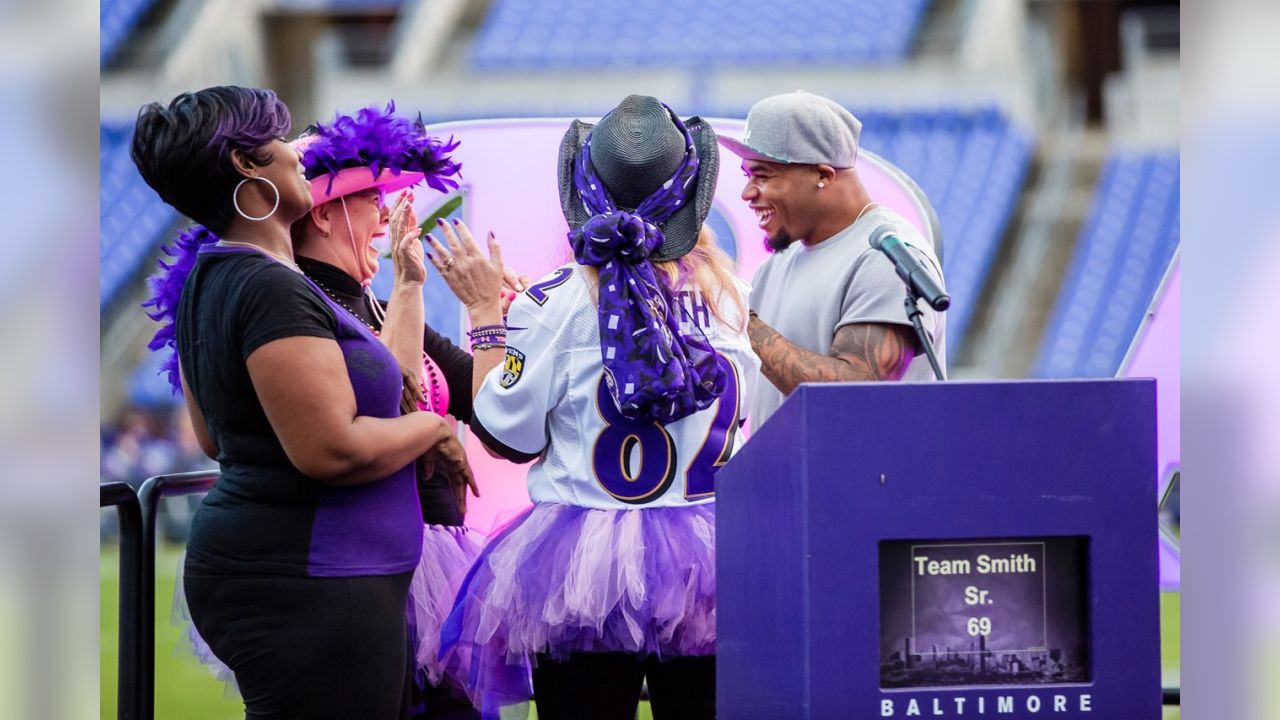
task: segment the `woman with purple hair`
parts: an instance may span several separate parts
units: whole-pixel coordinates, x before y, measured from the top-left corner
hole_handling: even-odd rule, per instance
[[[167,107],[155,102],[139,111],[131,153],[144,179],[171,206],[207,228],[210,235],[186,239],[195,252],[177,254],[175,271],[154,283],[153,312],[173,314],[170,337],[177,350],[176,375],[203,451],[219,462],[220,476],[193,519],[182,580],[194,624],[213,652],[232,670],[250,718],[403,718],[408,715],[406,601],[423,542],[413,463],[426,452],[461,476],[470,474],[460,444],[439,414],[402,411],[403,383],[399,362],[383,342],[303,274],[294,257],[289,228],[313,207],[298,152],[281,140],[291,123],[287,108],[268,90],[217,87],[177,96]]]
[[[433,263],[472,312],[472,339],[505,346],[505,360],[477,353],[472,429],[490,451],[518,462],[534,461],[527,480],[534,507],[493,536],[464,582],[442,632],[442,647],[470,650],[466,684],[485,717],[497,717],[502,707],[526,701],[532,692],[542,719],[633,720],[646,677],[655,719],[715,717],[715,563],[714,472],[739,447],[742,400],[751,396],[759,365],[746,334],[746,289],[705,226],[717,178],[718,150],[714,130],[699,117],[684,121],[655,98],[632,95],[594,126],[574,120],[560,146],[560,196],[575,259],[534,284],[512,303],[506,324],[492,322],[493,308],[451,273],[480,264],[482,258],[466,233],[446,232],[447,248],[432,236]]]

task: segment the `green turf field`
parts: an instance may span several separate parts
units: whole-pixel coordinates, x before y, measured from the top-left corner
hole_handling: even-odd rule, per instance
[[[1164,687],[1180,687],[1180,594],[1176,592],[1160,594],[1161,655],[1162,683]],[[1179,707],[1165,707],[1162,720],[1179,720],[1180,715]]]
[[[178,655],[179,631],[168,621],[181,549],[161,546],[156,557],[156,715],[158,719],[180,718],[192,720],[227,720],[244,717],[239,697],[230,692],[190,655]],[[118,623],[118,548],[104,546],[101,555],[100,612],[100,657],[101,718],[116,718]]]
[[[179,631],[170,622],[170,610],[180,554],[179,548],[160,546],[156,561],[156,717],[160,720],[234,720],[243,717],[243,709],[238,696],[231,692],[192,657],[179,650]],[[100,643],[101,719],[115,718],[118,602],[118,552],[114,546],[103,548],[101,555],[100,580]],[[1162,669],[1166,684],[1177,683],[1180,653],[1180,599],[1178,593],[1161,593]],[[652,716],[647,703],[642,703],[638,720],[651,720]],[[1177,708],[1165,708],[1164,720],[1176,720],[1180,717]],[[528,716],[536,720],[536,708]]]

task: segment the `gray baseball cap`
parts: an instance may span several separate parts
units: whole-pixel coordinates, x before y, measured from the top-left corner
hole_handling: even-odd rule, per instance
[[[846,109],[830,99],[802,91],[767,97],[754,104],[749,111],[742,142],[720,135],[719,143],[742,158],[790,164],[826,164],[836,168],[853,167],[862,123]]]

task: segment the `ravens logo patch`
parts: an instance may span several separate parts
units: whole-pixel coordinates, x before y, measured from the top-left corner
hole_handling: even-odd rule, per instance
[[[502,374],[500,380],[500,386],[505,389],[510,388],[518,382],[522,374],[525,362],[525,354],[515,348],[508,346],[506,352]]]

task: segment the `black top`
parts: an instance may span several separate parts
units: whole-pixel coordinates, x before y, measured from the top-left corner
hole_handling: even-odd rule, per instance
[[[449,413],[462,422],[470,424],[472,417],[472,357],[447,338],[424,324],[424,351],[441,370],[449,389]],[[368,296],[359,282],[335,266],[315,259],[298,256],[296,260],[305,273],[333,299],[353,313],[366,324],[381,331],[381,323],[370,306]],[[459,526],[463,524],[464,518],[446,475],[438,470],[429,479],[419,481],[419,491],[423,520],[429,524]]]
[[[405,500],[416,495],[411,465],[380,481],[353,486],[327,485],[302,474],[288,458],[263,409],[247,368],[248,357],[264,344],[286,337],[311,336],[335,340],[342,350],[351,377],[359,415],[398,417],[401,383],[398,363],[381,342],[353,319],[340,319],[337,308],[300,274],[258,252],[214,247],[202,251],[184,285],[176,319],[178,352],[184,375],[219,453],[220,477],[193,519],[187,559],[198,573],[256,573],[322,576],[380,575],[404,572],[416,565],[421,546],[421,527],[415,513],[404,514]]]

